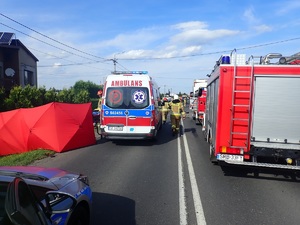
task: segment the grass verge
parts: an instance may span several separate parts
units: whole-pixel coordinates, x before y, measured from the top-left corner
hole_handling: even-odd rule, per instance
[[[30,164],[37,160],[41,159],[54,155],[55,153],[54,151],[48,150],[47,150],[40,149],[32,151],[18,154],[16,154],[5,156],[0,157],[0,166],[25,166]]]

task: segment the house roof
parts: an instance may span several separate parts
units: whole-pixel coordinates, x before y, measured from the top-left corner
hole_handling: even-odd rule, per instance
[[[29,50],[20,40],[16,39],[12,39],[10,43],[11,44],[6,43],[2,44],[4,43],[0,44],[0,48],[4,47],[5,48],[17,48],[17,49],[21,48],[25,50],[36,62],[39,61]]]

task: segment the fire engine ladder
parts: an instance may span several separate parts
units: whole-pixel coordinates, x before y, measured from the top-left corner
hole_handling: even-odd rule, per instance
[[[234,65],[232,93],[231,119],[230,130],[230,147],[233,148],[245,149],[249,143],[250,133],[250,126],[251,126],[250,122],[251,107],[252,91],[254,72],[254,62],[253,60],[250,73],[246,70],[238,70],[237,65],[237,55],[235,51]]]

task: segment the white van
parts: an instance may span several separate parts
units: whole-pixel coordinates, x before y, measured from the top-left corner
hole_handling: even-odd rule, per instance
[[[160,108],[160,97],[159,88],[152,78],[148,75],[146,71],[132,71],[128,72],[121,71],[119,72],[115,72],[107,77],[104,87],[101,115],[101,137],[109,139],[155,139],[157,135],[157,131],[161,128],[162,122],[162,116]]]

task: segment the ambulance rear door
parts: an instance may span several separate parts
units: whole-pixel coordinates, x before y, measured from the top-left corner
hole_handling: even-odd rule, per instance
[[[110,132],[128,134],[139,134],[146,133],[150,132],[151,119],[151,115],[153,106],[150,105],[149,91],[148,87],[137,87],[126,86],[124,87],[108,87],[106,92],[105,103],[103,107],[104,112],[103,113],[105,123],[107,127],[106,132]]]

